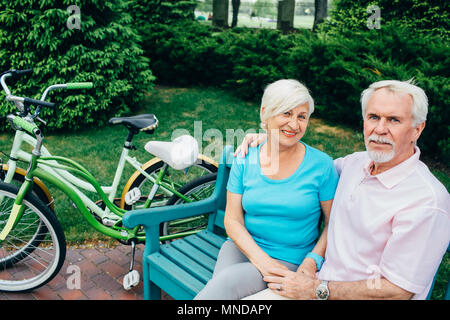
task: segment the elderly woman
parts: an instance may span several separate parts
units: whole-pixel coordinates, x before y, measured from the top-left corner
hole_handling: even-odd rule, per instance
[[[268,270],[274,267],[279,267],[303,273],[313,277],[320,268],[325,253],[327,228],[331,206],[338,180],[338,176],[331,158],[324,153],[305,144],[301,139],[305,134],[310,116],[314,109],[313,100],[305,86],[295,80],[280,80],[271,84],[265,89],[260,110],[261,124],[267,132],[267,142],[250,149],[247,158],[235,157],[227,186],[227,201],[224,224],[229,238],[221,248],[212,278],[195,299],[240,299],[267,288],[267,284],[263,281],[263,277],[271,274]],[[324,216],[324,228],[318,241],[318,222],[322,212]]]

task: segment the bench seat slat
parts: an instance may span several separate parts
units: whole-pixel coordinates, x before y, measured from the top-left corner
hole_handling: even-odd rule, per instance
[[[216,262],[217,261],[204,253],[199,251],[198,249],[187,242],[183,239],[180,239],[175,241],[171,243],[172,246],[178,250],[183,252],[186,255],[204,267],[208,270],[212,272],[214,269]]]
[[[223,244],[226,240],[224,237],[220,236],[209,231],[206,230],[198,233],[197,234],[198,236],[203,239],[210,243],[216,247],[220,249]]]
[[[159,287],[163,287],[165,292],[175,299],[193,299],[198,292],[204,287],[204,283],[203,283],[159,253],[155,253],[148,256],[147,260],[149,264],[149,280],[151,281]]]
[[[205,284],[210,280],[212,276],[212,272],[184,254],[184,253],[178,250],[169,244],[161,245],[161,253],[171,261]]]
[[[219,252],[219,248],[218,248],[204,240],[197,235],[191,235],[184,238],[186,242],[187,242],[210,257],[214,259],[216,259]]]

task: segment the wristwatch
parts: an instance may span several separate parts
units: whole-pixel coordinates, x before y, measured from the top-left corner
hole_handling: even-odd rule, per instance
[[[327,280],[323,280],[317,288],[316,287],[315,294],[318,300],[327,300],[329,296],[328,282]]]
[[[324,258],[318,254],[317,254],[313,252],[308,252],[310,253],[306,254],[305,258],[310,258],[314,260],[316,264],[317,271],[321,271],[320,270],[323,264],[324,260]]]

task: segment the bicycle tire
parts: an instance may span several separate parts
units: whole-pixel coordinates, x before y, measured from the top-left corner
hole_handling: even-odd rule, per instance
[[[123,190],[121,200],[121,208],[127,210],[131,210],[143,207],[143,203],[146,201],[152,187],[153,183],[142,174],[137,172],[128,181]],[[169,167],[166,176],[171,176],[170,181],[178,183],[180,187],[199,177],[218,171],[218,165],[213,160],[199,154],[198,160],[194,165],[190,167],[188,175],[184,175],[183,171],[173,169]],[[156,178],[160,170],[161,170],[165,162],[155,157],[154,160],[150,161],[151,165],[145,168],[146,173]],[[127,205],[124,200],[126,193],[135,188],[139,188],[142,195],[140,200],[134,205]],[[153,199],[157,200],[152,203],[151,207],[164,206],[173,194],[167,194],[160,188]],[[180,189],[174,186],[174,189]]]
[[[56,276],[64,263],[66,251],[66,240],[61,226],[54,213],[33,194],[29,193],[25,197],[22,202],[26,207],[22,217],[19,222],[0,244],[0,291],[9,292],[28,292],[44,285]],[[16,186],[0,182],[0,216],[0,228],[5,225],[19,190]]]
[[[217,176],[217,172],[216,172],[198,178],[188,183],[178,190],[182,194],[186,197],[194,201],[205,199],[213,193]],[[207,215],[201,215],[194,220],[192,219],[188,219],[189,222],[182,223],[187,219],[181,219],[163,223],[160,229],[160,234],[164,236],[176,233],[191,231],[199,231],[205,228],[208,222]],[[184,199],[181,198],[176,195],[174,195],[168,200],[167,205],[176,205],[185,203]]]
[[[34,178],[33,181],[34,181],[32,191],[43,203],[53,211],[54,211],[54,201],[52,196],[50,192],[43,182],[37,178]],[[10,183],[20,187],[25,179],[26,171],[20,168],[16,168],[16,170]],[[0,172],[0,176],[5,176],[8,170],[8,165],[2,165],[0,169],[3,172]],[[0,182],[4,182],[1,179]]]

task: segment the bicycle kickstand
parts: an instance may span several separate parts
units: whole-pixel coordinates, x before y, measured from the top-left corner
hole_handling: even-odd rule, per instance
[[[133,270],[134,265],[135,253],[135,249],[136,245],[135,241],[132,241],[131,244],[132,247],[131,260],[129,272],[124,276],[123,282],[123,286],[125,290],[130,290],[130,289],[138,284],[140,278],[139,273],[137,270]]]

